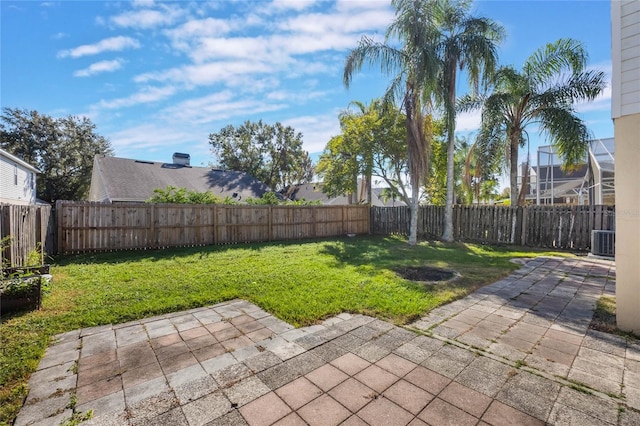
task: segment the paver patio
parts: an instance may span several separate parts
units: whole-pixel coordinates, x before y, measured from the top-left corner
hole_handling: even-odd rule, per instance
[[[640,424],[640,344],[588,329],[597,298],[604,294],[615,294],[615,267],[613,262],[584,259],[537,258],[528,262],[511,276],[434,311],[405,328],[363,315],[342,314],[310,327],[296,329],[243,299],[118,325],[78,330],[57,336],[29,381],[30,392],[15,425],[55,425],[77,413],[93,410],[93,417],[85,425],[424,425],[431,425]]]

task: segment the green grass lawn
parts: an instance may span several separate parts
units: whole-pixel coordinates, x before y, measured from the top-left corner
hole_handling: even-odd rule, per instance
[[[51,270],[54,277],[53,290],[44,298],[42,310],[2,318],[0,330],[0,423],[12,421],[27,393],[26,384],[53,335],[83,327],[124,322],[154,315],[208,305],[235,298],[243,298],[296,326],[309,325],[341,312],[363,313],[404,325],[437,306],[465,295],[477,288],[507,275],[518,266],[508,261],[515,257],[530,257],[549,253],[525,251],[468,244],[423,243],[410,248],[402,238],[358,237],[347,239],[241,245],[215,246],[157,251],[118,252],[56,258]],[[400,266],[436,266],[459,271],[461,278],[449,284],[425,285],[401,279],[393,271]]]

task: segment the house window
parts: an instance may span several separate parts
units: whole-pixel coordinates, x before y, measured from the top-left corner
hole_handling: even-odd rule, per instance
[[[18,185],[18,167],[16,164],[14,167],[14,185]]]

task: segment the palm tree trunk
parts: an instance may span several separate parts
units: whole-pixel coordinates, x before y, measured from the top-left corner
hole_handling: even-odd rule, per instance
[[[513,135],[510,139],[510,148],[509,146],[510,154],[510,206],[518,206],[518,190],[517,186],[518,162],[518,142]]]
[[[447,109],[447,134],[448,138],[447,149],[447,185],[445,211],[444,226],[442,240],[446,242],[451,242],[454,240],[453,233],[453,215],[454,193],[454,180],[455,182],[454,169],[455,139],[455,112],[454,108],[456,95],[455,92],[456,70],[456,65],[454,61],[449,68],[450,78],[448,91],[449,99],[449,105]]]
[[[412,197],[410,205],[410,232],[408,241],[408,245],[413,246],[417,245],[417,226],[418,220],[419,198],[419,186],[412,186]]]

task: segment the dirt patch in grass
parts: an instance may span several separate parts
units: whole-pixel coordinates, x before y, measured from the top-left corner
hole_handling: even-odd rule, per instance
[[[615,297],[611,296],[602,296],[597,302],[595,312],[589,327],[591,329],[628,338],[640,339],[640,337],[632,333],[621,330],[617,327],[616,316],[616,304]]]
[[[396,269],[396,273],[401,277],[408,280],[422,282],[438,282],[451,280],[458,276],[454,271],[439,268],[424,266],[426,267],[405,267]]]

